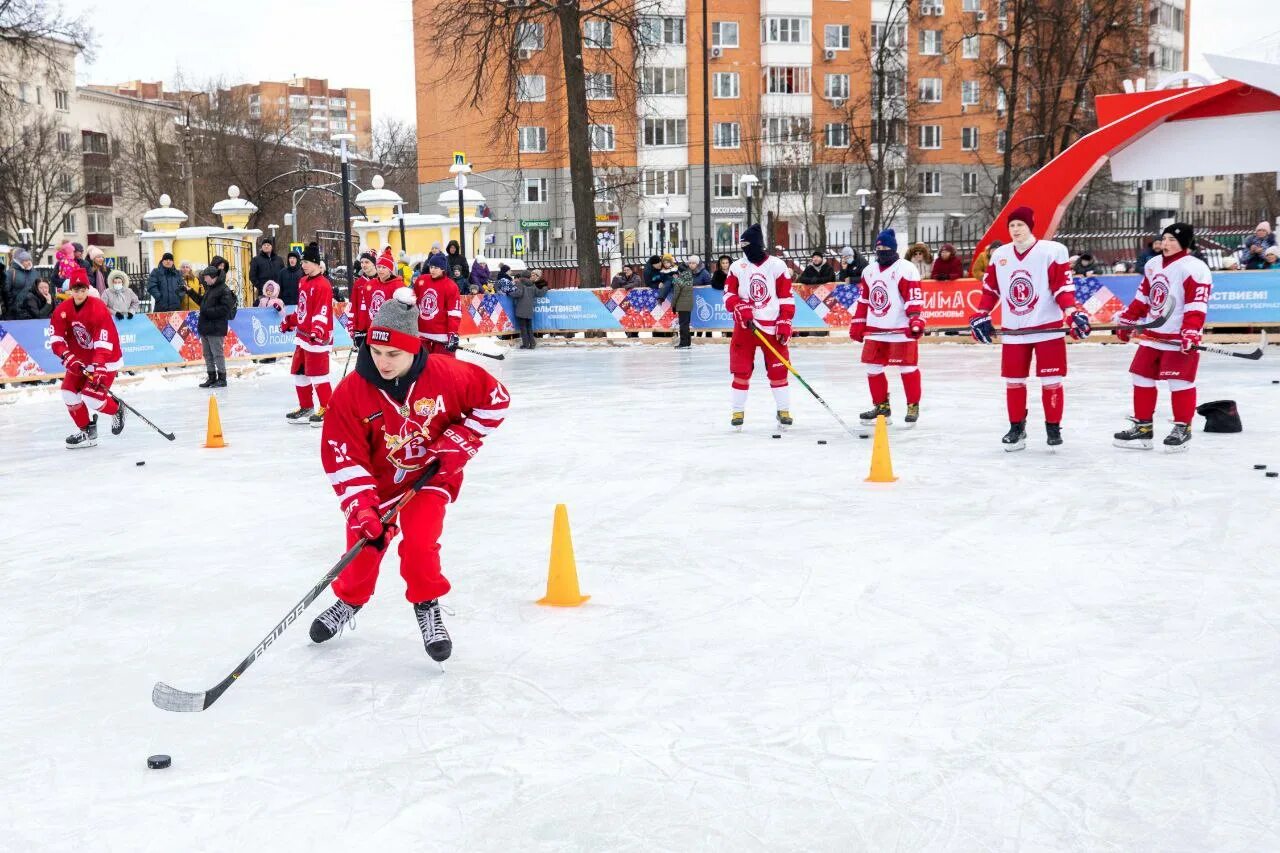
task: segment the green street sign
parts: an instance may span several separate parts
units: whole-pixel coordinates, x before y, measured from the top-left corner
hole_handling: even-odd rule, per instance
[[[534,228],[545,228],[550,227],[550,221],[544,219],[532,220],[520,219],[520,226],[525,229]]]

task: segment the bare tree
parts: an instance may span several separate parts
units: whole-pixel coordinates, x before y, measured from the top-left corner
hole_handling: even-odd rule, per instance
[[[370,168],[384,178],[386,188],[393,190],[406,200],[416,199],[418,183],[418,164],[417,131],[415,125],[395,118],[385,117],[374,126]]]
[[[84,203],[84,192],[78,146],[64,146],[65,132],[57,121],[50,116],[35,115],[12,135],[6,133],[0,147],[0,229],[13,241],[23,227],[32,229],[32,252],[37,258],[53,246],[58,235],[62,233],[66,216]]]

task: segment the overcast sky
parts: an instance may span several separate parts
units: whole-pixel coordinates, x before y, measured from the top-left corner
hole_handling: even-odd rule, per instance
[[[312,0],[302,3],[279,0],[224,0],[170,5],[147,0],[63,0],[70,13],[89,12],[97,38],[97,54],[92,63],[80,62],[79,83],[115,83],[134,79],[171,81],[180,69],[189,79],[225,78],[229,83],[287,79],[294,76],[328,77],[332,85],[371,89],[374,120],[385,115],[415,121],[414,82],[411,31],[411,3],[407,0]],[[1202,53],[1225,53],[1280,62],[1280,20],[1276,0],[1193,0],[1190,69],[1212,77]],[[338,45],[329,40],[336,33],[350,33],[351,39]],[[448,49],[443,39],[432,48]]]

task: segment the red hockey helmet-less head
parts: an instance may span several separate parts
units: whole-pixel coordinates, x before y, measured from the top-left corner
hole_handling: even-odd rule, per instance
[[[421,349],[421,340],[418,335],[418,325],[419,313],[414,292],[409,287],[401,287],[395,291],[394,298],[385,302],[376,314],[368,334],[368,343],[373,346],[391,347],[409,352],[416,353]]]
[[[1035,227],[1034,216],[1034,211],[1028,206],[1023,205],[1012,210],[1007,217],[1006,224],[1016,221],[1020,221],[1024,223],[1030,231],[1034,231]]]

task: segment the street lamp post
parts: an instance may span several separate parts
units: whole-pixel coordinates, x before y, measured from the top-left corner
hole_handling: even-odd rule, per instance
[[[401,250],[407,254],[406,229],[404,218],[404,205],[402,201],[398,206],[399,208],[398,214],[399,222],[399,230],[401,242]]]
[[[462,162],[455,162],[450,168],[450,173],[455,174],[455,185],[458,191],[459,245],[459,253],[462,258],[466,259],[465,211],[464,206],[464,191],[467,185],[467,176],[471,171],[471,166]]]
[[[297,231],[296,220],[294,214],[290,212],[286,212],[283,216],[284,226],[292,228],[292,242],[297,243]]]
[[[18,233],[24,248],[27,252],[31,252],[32,248],[33,229],[29,227],[22,227],[18,229]]]
[[[350,167],[348,149],[348,143],[355,141],[355,134],[334,134],[331,139],[339,143],[340,148],[343,214],[344,245],[343,250],[343,258],[347,273],[349,287],[354,281],[351,252],[351,237],[350,186]]]
[[[855,193],[859,199],[860,227],[860,248],[865,252],[867,248],[866,219],[868,206],[867,202],[867,198],[871,195],[871,191],[865,188],[860,188]]]
[[[659,222],[658,226],[659,234],[659,255],[665,251],[666,234],[665,211],[667,207],[667,200],[658,201]]]
[[[748,173],[743,175],[739,178],[739,182],[746,200],[746,224],[748,228],[752,223],[752,201],[756,185],[759,183],[759,178],[753,174]]]

